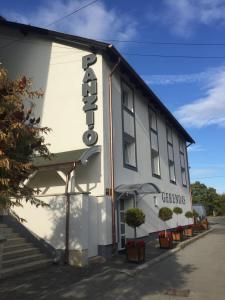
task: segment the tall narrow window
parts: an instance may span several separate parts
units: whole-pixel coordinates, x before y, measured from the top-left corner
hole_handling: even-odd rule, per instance
[[[134,102],[133,91],[127,84],[123,83],[122,84],[122,109],[123,131],[123,146],[124,166],[126,167],[135,170],[137,169],[136,146],[136,138],[135,123]]]
[[[149,108],[149,114],[150,132],[151,151],[151,156],[152,172],[153,176],[160,177],[160,166],[159,151],[158,134],[157,121],[157,117],[156,113],[153,109]]]
[[[172,129],[171,127],[167,125],[166,129],[167,135],[167,142],[168,160],[169,172],[170,180],[172,183],[176,183],[175,167],[174,156],[173,140]]]
[[[180,160],[181,168],[181,172],[182,182],[183,186],[187,186],[187,175],[185,159],[185,145],[183,141],[181,139],[179,143]]]

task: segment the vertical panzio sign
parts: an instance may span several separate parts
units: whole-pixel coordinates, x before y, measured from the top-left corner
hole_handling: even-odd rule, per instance
[[[88,130],[84,132],[83,137],[83,141],[85,145],[90,147],[97,143],[98,138],[98,134],[94,131],[94,111],[98,109],[96,104],[97,98],[97,79],[95,73],[91,67],[90,66],[96,63],[97,59],[96,55],[94,54],[89,54],[91,55],[87,55],[82,58],[82,68],[83,68],[85,72],[83,80],[82,88],[82,92],[83,100],[84,104],[83,109],[86,114],[86,123],[88,127]]]

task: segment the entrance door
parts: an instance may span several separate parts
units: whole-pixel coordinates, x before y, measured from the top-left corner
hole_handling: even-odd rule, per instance
[[[134,206],[134,199],[133,195],[129,195],[127,196],[122,196],[118,202],[118,231],[119,235],[118,242],[118,249],[121,250],[125,249],[126,241],[126,236],[127,226],[125,223],[125,211],[129,208],[135,207]]]

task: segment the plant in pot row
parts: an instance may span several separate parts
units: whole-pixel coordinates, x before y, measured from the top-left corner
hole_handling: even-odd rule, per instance
[[[200,221],[199,219],[199,215],[194,209],[193,211],[194,223],[193,227],[194,231],[198,231],[196,232],[203,230],[208,230],[209,228],[209,226],[207,218],[204,219]]]
[[[193,217],[193,212],[191,211],[187,211],[185,214],[185,216],[188,220],[188,227],[184,229],[184,232],[185,236],[190,237],[194,236],[193,235],[193,228],[190,224],[189,226],[189,219],[192,219]]]
[[[137,239],[137,228],[143,224],[144,224],[145,220],[145,215],[141,209],[137,208],[129,208],[125,213],[125,222],[126,224],[134,229],[134,239],[128,240],[126,244],[126,246],[127,260],[131,262],[135,262],[139,263],[144,261],[145,259],[145,241],[143,240]]]
[[[190,237],[193,235],[193,231],[192,226],[189,225],[189,219],[193,219],[193,215],[192,211],[188,211],[185,213],[185,217],[188,218],[188,226],[187,228],[183,228],[183,227],[178,225],[178,216],[183,212],[182,208],[178,207],[174,207],[173,211],[170,208],[166,207],[162,207],[159,211],[158,215],[161,220],[165,222],[171,219],[172,219],[173,214],[174,212],[177,216],[177,227],[175,231],[169,232],[167,232],[166,228],[165,230],[159,233],[159,240],[160,248],[172,248],[173,246],[173,241],[182,241],[183,239],[183,234],[188,237]]]
[[[173,212],[174,213],[177,215],[177,226],[176,231],[175,229],[172,233],[172,236],[174,241],[182,241],[183,239],[183,230],[182,226],[179,226],[178,223],[178,215],[182,214],[183,212],[182,208],[178,207],[174,207]]]
[[[159,240],[160,248],[172,248],[173,246],[173,241],[172,234],[171,232],[167,232],[166,228],[165,230],[159,233]],[[173,213],[173,212],[170,208],[166,207],[161,207],[163,208],[160,208],[158,216],[164,223],[169,220],[172,219]]]

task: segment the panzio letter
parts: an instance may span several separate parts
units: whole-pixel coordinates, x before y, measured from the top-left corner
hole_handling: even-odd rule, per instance
[[[90,147],[97,143],[98,138],[98,134],[94,131],[94,111],[98,109],[96,104],[97,100],[97,78],[94,71],[90,66],[94,64],[97,60],[97,58],[95,54],[89,54],[91,55],[87,55],[82,58],[82,66],[85,71],[82,87],[82,92],[83,100],[84,104],[83,109],[86,114],[86,123],[88,127],[88,130],[84,132],[83,137],[83,141],[85,145]]]

